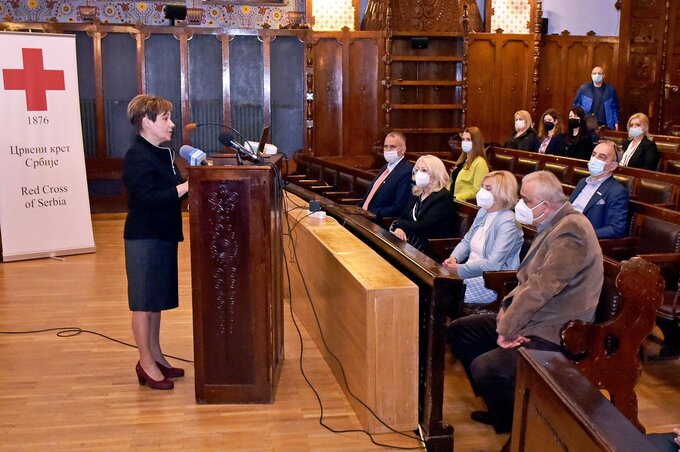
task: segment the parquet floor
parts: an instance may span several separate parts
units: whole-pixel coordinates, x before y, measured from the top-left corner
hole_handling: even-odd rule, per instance
[[[188,376],[177,381],[174,391],[154,391],[138,385],[134,371],[136,350],[91,334],[57,338],[54,332],[32,334],[0,335],[0,450],[43,450],[60,451],[83,450],[263,450],[286,451],[328,450],[349,451],[382,450],[361,433],[335,435],[318,424],[319,411],[315,397],[306,385],[298,367],[300,345],[288,312],[285,325],[285,361],[274,405],[196,405],[194,395],[192,366],[184,363]],[[97,250],[94,254],[0,264],[0,331],[20,331],[62,327],[77,327],[98,332],[131,343],[130,316],[127,308],[122,233],[124,215],[102,214],[93,216]],[[456,427],[456,451],[498,450],[507,437],[495,435],[490,427],[469,421],[469,411],[483,408],[482,402],[474,397],[460,367],[447,363],[445,420]],[[647,364],[639,389],[641,421],[652,431],[668,431],[680,422],[680,365],[677,361]],[[312,341],[304,332],[304,367],[323,400],[326,423],[337,429],[359,428],[359,424],[343,394]],[[163,314],[162,340],[166,353],[191,360],[193,355],[191,308],[189,242],[180,243],[180,308]],[[378,441],[402,447],[418,447],[415,441],[392,434],[375,437]],[[185,235],[189,237],[188,222],[185,218]]]

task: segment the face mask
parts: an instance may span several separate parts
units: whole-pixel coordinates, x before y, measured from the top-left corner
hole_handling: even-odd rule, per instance
[[[605,162],[594,157],[591,157],[591,158],[588,163],[588,169],[591,175],[596,176],[598,176],[604,173],[604,168],[606,164]]]
[[[418,187],[425,187],[429,185],[430,181],[430,177],[428,173],[421,171],[417,171],[415,175],[415,182]]]
[[[398,153],[395,149],[394,151],[384,151],[383,156],[384,154],[384,159],[388,162],[386,163],[391,163],[395,162],[398,158]]]
[[[552,122],[544,121],[544,127],[547,132],[550,132],[555,126],[556,125]]]
[[[534,221],[540,219],[543,214],[537,218],[533,218],[533,210],[535,209],[545,202],[544,200],[533,208],[529,208],[522,199],[516,204],[515,209],[515,216],[518,222],[525,225],[532,225]]]
[[[468,153],[472,150],[473,146],[473,145],[472,141],[463,141],[461,144],[462,151],[466,153]]]
[[[526,125],[526,121],[522,120],[516,120],[515,123],[515,127],[516,131],[520,131],[525,129]]]
[[[494,201],[494,197],[492,193],[484,188],[480,188],[476,196],[476,201],[478,206],[488,210],[493,205]]]
[[[571,128],[575,128],[580,126],[580,118],[570,118],[569,120],[569,124]]]
[[[600,74],[595,74],[591,76],[594,83],[600,83],[603,81],[604,75]]]
[[[635,138],[643,134],[643,129],[640,127],[632,127],[629,129],[629,133],[631,137]]]

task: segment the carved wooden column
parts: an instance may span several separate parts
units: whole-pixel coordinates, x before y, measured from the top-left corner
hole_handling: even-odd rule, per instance
[[[464,131],[466,126],[467,104],[467,81],[468,59],[469,33],[470,28],[469,25],[469,15],[467,2],[463,6],[463,14],[462,23],[464,36],[463,43],[463,57],[461,81],[462,83],[461,87],[462,89],[461,97],[462,109],[460,123]]]
[[[190,121],[191,114],[189,88],[190,84],[189,75],[189,68],[188,41],[193,37],[193,33],[190,29],[184,28],[177,30],[181,33],[172,35],[180,42],[180,118],[182,131]],[[190,144],[189,134],[185,133],[182,136],[182,144]]]
[[[539,71],[539,67],[541,52],[541,42],[542,36],[541,32],[542,26],[542,1],[538,0],[536,4],[533,27],[534,31],[533,65],[533,69],[531,91],[531,109],[530,113],[532,118],[537,118],[538,95]]]
[[[670,0],[666,1],[662,50],[660,72],[659,87],[660,89],[657,113],[657,131],[662,134],[665,130],[664,119],[664,109],[668,93],[665,85],[671,81],[667,79],[668,58],[670,21],[671,19],[671,13]],[[621,122],[625,119],[621,118]]]
[[[310,33],[306,38],[305,43],[306,47],[305,54],[306,96],[306,153],[314,155],[313,146],[314,109],[313,107],[314,93],[313,52],[314,41]]]
[[[95,23],[95,31],[86,33],[93,39],[94,73],[95,105],[95,121],[96,129],[95,133],[96,151],[96,158],[102,159],[107,158],[106,134],[105,119],[104,91],[103,74],[102,40],[108,33],[100,31],[99,23]]]
[[[223,117],[223,123],[227,124],[231,124],[231,81],[230,74],[230,42],[234,39],[233,35],[224,34],[226,35],[219,35],[218,39],[221,41],[222,57],[222,73]]]
[[[383,59],[385,66],[385,78],[382,83],[384,87],[385,101],[382,107],[385,112],[385,127],[384,129],[385,135],[391,131],[391,112],[392,108],[391,103],[391,91],[392,81],[391,77],[392,73],[392,39],[393,35],[392,24],[392,11],[391,0],[387,0],[387,9],[385,23],[386,27],[385,32],[385,55]]]

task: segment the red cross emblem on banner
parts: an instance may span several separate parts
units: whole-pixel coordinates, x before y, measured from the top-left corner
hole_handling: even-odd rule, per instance
[[[46,92],[49,90],[65,90],[64,71],[60,70],[45,70],[43,64],[42,49],[26,48],[22,48],[22,53],[24,69],[3,69],[3,78],[5,90],[25,90],[27,111],[47,111],[47,99]]]

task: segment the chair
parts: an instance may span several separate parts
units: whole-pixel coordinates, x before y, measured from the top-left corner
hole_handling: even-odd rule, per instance
[[[654,325],[657,310],[662,303],[664,282],[658,267],[638,257],[622,263],[620,272],[616,278],[616,287],[621,297],[619,306],[612,318],[604,322],[589,323],[578,320],[568,322],[561,330],[562,346],[575,362],[579,370],[597,387],[608,391],[612,403],[636,426],[643,432],[645,431],[637,416],[637,399],[634,388],[641,374],[639,351],[643,340],[648,336]]]
[[[569,169],[569,165],[562,164],[550,162],[545,162],[544,170],[548,171],[552,173],[557,177],[560,182],[566,182]]]
[[[675,203],[673,197],[673,184],[654,180],[641,178],[639,181],[635,195],[635,199],[648,204],[659,205],[663,207],[674,207]]]
[[[515,161],[513,156],[497,154],[495,153],[489,157],[489,165],[494,171],[505,170],[514,173],[514,163]]]

